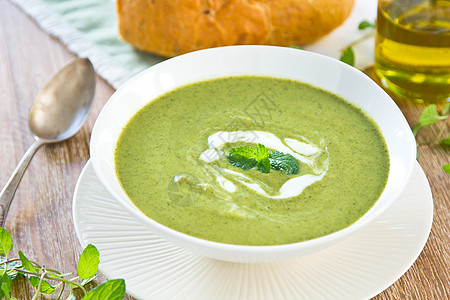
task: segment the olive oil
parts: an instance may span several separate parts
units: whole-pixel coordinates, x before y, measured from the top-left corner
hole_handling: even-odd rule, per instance
[[[433,1],[415,0],[397,0],[392,1],[380,0],[378,6],[376,43],[375,48],[375,70],[384,85],[393,92],[421,103],[434,103],[446,101],[450,101],[450,0],[437,0]]]

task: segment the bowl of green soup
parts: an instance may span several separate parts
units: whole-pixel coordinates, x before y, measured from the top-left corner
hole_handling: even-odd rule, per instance
[[[94,125],[90,145],[91,159],[97,176],[114,199],[135,218],[147,226],[149,231],[195,254],[226,261],[250,263],[269,262],[312,253],[333,245],[371,223],[402,193],[412,173],[416,155],[415,141],[407,122],[393,100],[365,74],[335,59],[298,49],[268,46],[232,46],[197,51],[167,60],[144,71],[131,79],[115,92],[104,107]]]

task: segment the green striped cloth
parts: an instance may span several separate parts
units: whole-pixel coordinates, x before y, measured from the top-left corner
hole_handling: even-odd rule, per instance
[[[89,57],[97,72],[101,76],[114,87],[117,88],[127,80],[141,71],[163,60],[163,58],[136,50],[131,46],[120,39],[118,33],[115,0],[10,0],[33,18],[45,31],[56,37],[72,51],[80,56]],[[355,5],[351,14],[344,24],[325,37],[313,44],[303,47],[307,50],[339,58],[341,49],[364,34],[357,29],[358,24],[363,20],[375,21],[377,0],[355,0]],[[356,66],[362,68],[371,63],[373,59],[373,38],[355,48],[356,56]]]

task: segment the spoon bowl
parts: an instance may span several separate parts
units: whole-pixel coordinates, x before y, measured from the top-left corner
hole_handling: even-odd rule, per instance
[[[52,77],[37,95],[30,111],[29,120],[29,128],[35,139],[35,141],[26,152],[3,189],[0,193],[0,226],[3,227],[5,222],[6,216],[18,185],[31,159],[38,148],[43,144],[59,142],[67,139],[73,136],[80,130],[86,119],[94,98],[95,88],[95,72],[91,62],[86,58],[76,58],[64,67]]]
[[[58,72],[42,89],[37,96],[35,101],[30,111],[29,120],[29,126],[31,131],[35,137],[49,141],[56,142],[64,140],[69,138],[76,134],[82,126],[86,118],[91,105],[95,90],[95,74],[91,62],[86,58],[78,58]]]

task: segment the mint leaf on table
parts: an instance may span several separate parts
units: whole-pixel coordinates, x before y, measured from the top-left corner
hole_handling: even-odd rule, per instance
[[[440,113],[438,113],[436,104],[431,104],[424,108],[420,116],[417,124],[413,127],[412,132],[416,138],[418,132],[420,128],[427,126],[432,125],[440,121],[447,120],[450,116],[450,103],[446,103],[443,107]],[[440,139],[440,144],[446,146],[450,146],[450,137],[441,140],[441,136],[445,129],[446,122],[443,122],[443,125],[438,133],[435,138],[427,142],[417,143],[418,146],[426,144],[434,143]],[[442,165],[442,168],[445,172],[450,173],[450,164]]]
[[[41,281],[40,277],[32,276],[29,278],[29,282],[35,289],[39,288],[39,283],[40,285],[39,293],[40,292],[46,294],[52,294],[54,293],[56,289],[61,283],[55,286],[52,286],[51,284],[44,280]]]
[[[45,280],[41,280],[39,277],[35,276],[30,276],[28,280],[31,285],[37,289],[39,289],[38,292],[41,292],[47,294],[51,294],[55,291],[58,286],[53,286],[46,281]],[[33,273],[39,273],[39,271],[28,258],[24,255],[22,251],[18,252],[20,260],[22,263],[22,267],[26,270]]]
[[[441,114],[439,114],[437,110],[437,106],[435,104],[431,104],[424,108],[419,118],[419,122],[414,127],[412,130],[414,135],[416,135],[419,129],[426,126],[432,125],[441,120],[445,120],[449,117],[448,114],[450,109],[450,105],[445,105],[441,112]]]
[[[355,57],[354,52],[352,47],[347,47],[347,48],[343,50],[340,57],[340,61],[346,63],[351,66],[354,66],[355,61]]]
[[[423,126],[428,126],[433,124],[440,120],[448,119],[446,118],[448,117],[444,115],[440,115],[437,111],[437,105],[433,104],[426,107],[421,114],[419,118],[419,123]]]
[[[236,167],[242,168],[244,171],[255,167],[263,173],[269,173],[271,169],[282,171],[288,175],[299,173],[299,163],[292,155],[283,153],[278,151],[270,152],[268,150],[264,145],[258,144],[255,148],[248,146],[241,146],[230,150],[228,158],[231,164]]]
[[[95,276],[97,272],[99,263],[99,252],[95,246],[89,244],[83,251],[78,262],[77,267],[78,276],[83,279],[89,279]]]
[[[441,140],[440,143],[446,146],[450,146],[450,138],[448,138]]]
[[[34,273],[38,273],[38,271],[23,253],[23,252],[19,250],[18,255],[19,253],[19,257],[22,263],[22,266],[24,269]]]
[[[359,23],[358,28],[359,30],[363,30],[367,28],[375,28],[376,26],[375,22],[370,22],[366,20],[363,20],[363,21]]]
[[[126,287],[124,279],[114,279],[103,283],[90,291],[81,299],[84,300],[122,300],[125,296]]]
[[[58,291],[59,293],[56,299],[60,299],[66,286],[70,286],[70,293],[66,300],[75,300],[74,289],[80,288],[85,296],[83,299],[112,299],[110,300],[123,299],[125,296],[125,283],[123,279],[107,282],[99,286],[88,293],[84,286],[95,277],[98,269],[99,261],[99,251],[92,245],[88,245],[84,250],[77,265],[78,277],[71,279],[64,278],[74,273],[62,273],[56,270],[42,266],[35,262],[31,261],[24,255],[22,251],[18,251],[19,258],[12,259],[8,260],[8,253],[12,250],[13,246],[12,240],[9,232],[0,227],[0,299],[6,298],[10,300],[18,300],[10,296],[11,288],[13,281],[19,274],[23,275],[36,290],[33,300],[38,298],[41,293],[48,294],[52,294]],[[45,280],[58,281],[56,285],[51,284]]]
[[[443,165],[442,169],[447,173],[449,173],[450,175],[450,164],[445,164],[447,165]]]
[[[277,170],[283,171],[285,174],[289,175],[294,174],[298,174],[299,170],[299,164],[297,160],[290,154],[286,154],[278,151],[275,151],[270,153],[269,158],[272,169]]]
[[[12,281],[9,275],[5,273],[0,278],[0,299],[10,294],[12,285]]]
[[[2,228],[0,228],[0,254],[7,256],[10,251],[12,250],[13,246],[13,245],[10,233],[6,230]]]

